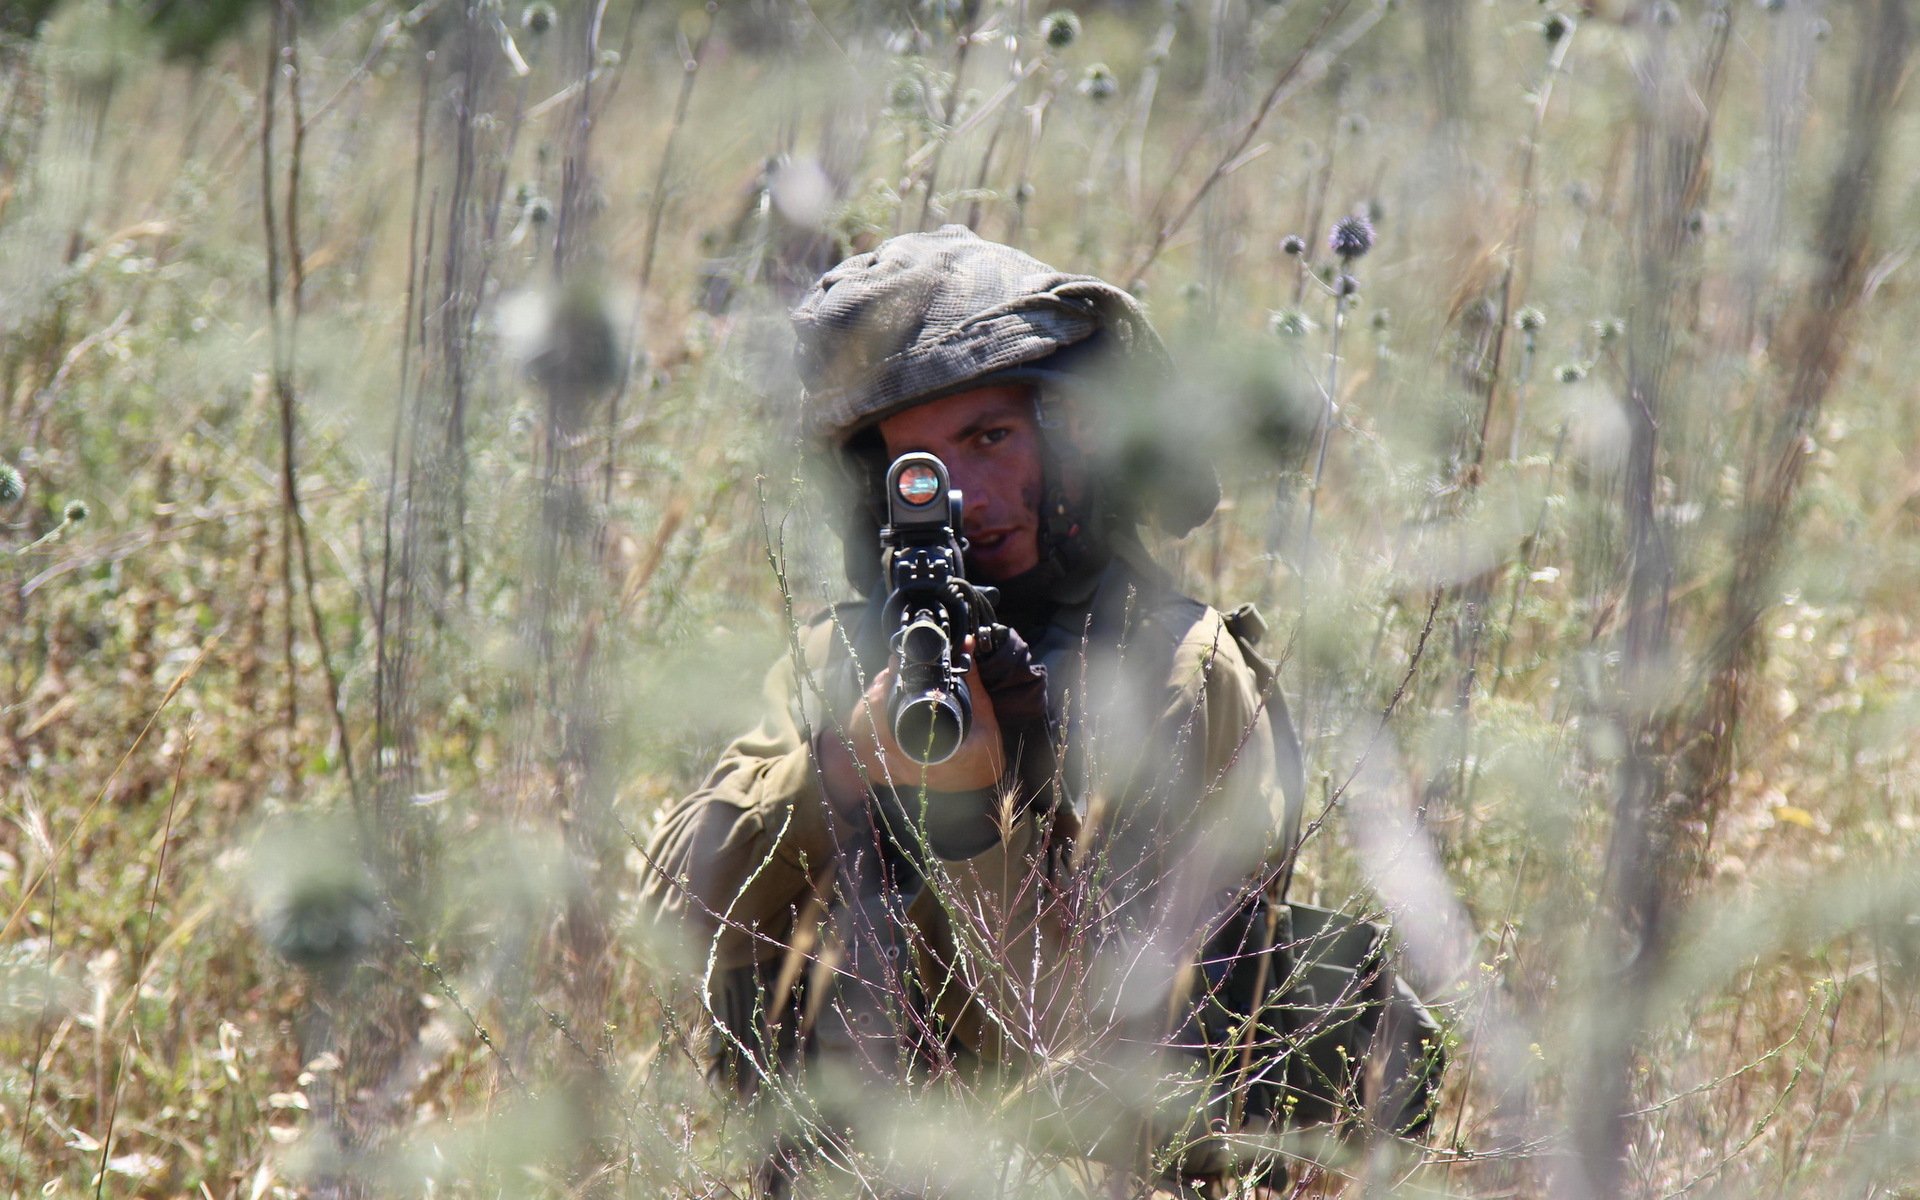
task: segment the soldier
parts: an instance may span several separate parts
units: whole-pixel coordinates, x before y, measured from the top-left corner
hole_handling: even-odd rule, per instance
[[[1066,1061],[1087,1064],[1088,1095],[1133,1091],[1124,1104],[1088,1104],[1093,1126],[1061,1134],[1105,1157],[1145,1156],[1172,1135],[1124,1068],[1184,1078],[1197,1097],[1186,1110],[1209,1114],[1200,1045],[1221,1029],[1201,1012],[1292,854],[1300,801],[1299,754],[1269,668],[1252,650],[1245,626],[1180,593],[1144,550],[1136,528],[1147,519],[1178,535],[1207,519],[1219,498],[1210,467],[1129,475],[1154,450],[1111,436],[1122,391],[1165,387],[1173,365],[1132,296],[1095,278],[1060,273],[1020,252],[952,227],[894,238],[829,270],[795,312],[805,436],[845,483],[847,573],[863,599],[839,606],[800,629],[794,654],[768,676],[765,720],[730,746],[698,791],[667,807],[650,840],[644,896],[653,922],[694,938],[716,1027],[716,1062],[744,1092],[800,1060],[874,1081],[1000,1064],[1019,1073]],[[903,754],[880,714],[893,675],[879,622],[881,491],[886,465],[908,450],[938,455],[962,494],[967,579],[997,589],[994,618],[1006,628],[972,666],[973,722],[956,753],[930,766]],[[1210,1168],[1192,1152],[1179,1161],[1190,1175]]]

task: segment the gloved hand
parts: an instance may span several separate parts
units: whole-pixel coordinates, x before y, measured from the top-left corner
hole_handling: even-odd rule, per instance
[[[1052,775],[1053,751],[1047,708],[1047,676],[1019,634],[1006,626],[991,626],[973,648],[973,664],[965,679],[972,695],[973,722],[955,755],[938,764],[920,764],[900,750],[883,718],[893,675],[891,667],[877,674],[844,725],[846,737],[826,732],[815,741],[831,805],[843,819],[854,820],[876,799],[889,823],[903,835],[915,829],[941,859],[959,859],[978,854],[998,841],[1009,791],[1017,805],[1029,801]]]

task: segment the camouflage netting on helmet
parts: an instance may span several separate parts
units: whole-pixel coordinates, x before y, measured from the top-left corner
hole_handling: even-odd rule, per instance
[[[797,361],[803,387],[802,431],[809,439],[836,445],[888,415],[1010,369],[1036,363],[1103,332],[1132,369],[1163,375],[1172,369],[1167,352],[1131,295],[1093,276],[1064,274],[1018,250],[983,240],[965,226],[950,225],[933,232],[898,236],[829,270],[792,315],[798,343]]]

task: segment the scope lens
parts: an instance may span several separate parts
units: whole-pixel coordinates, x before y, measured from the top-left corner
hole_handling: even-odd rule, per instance
[[[938,474],[933,468],[922,465],[913,465],[902,470],[897,479],[897,490],[902,501],[911,506],[918,507],[925,506],[940,497],[940,482]]]

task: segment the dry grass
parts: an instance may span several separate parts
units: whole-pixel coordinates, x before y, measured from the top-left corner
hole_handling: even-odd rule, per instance
[[[1309,743],[1318,824],[1296,894],[1395,911],[1414,975],[1441,999],[1457,1055],[1431,1149],[1329,1158],[1315,1194],[1914,1196],[1920,1102],[1914,585],[1920,584],[1912,251],[1919,158],[1908,5],[1380,3],[1086,6],[1075,42],[1043,51],[1034,7],[836,3],[699,6],[563,6],[548,33],[487,7],[263,8],[202,65],[173,65],[112,5],[71,0],[35,41],[0,43],[0,459],[19,467],[26,494],[0,513],[0,1171],[7,1193],[256,1196],[286,1191],[723,1195],[744,1185],[748,1145],[694,1067],[698,1010],[631,921],[639,835],[657,804],[696,781],[786,639],[782,616],[838,595],[838,552],[790,459],[783,309],[823,265],[890,232],[959,218],[1065,266],[1135,279],[1187,369],[1172,421],[1129,412],[1166,446],[1222,463],[1230,507],[1162,554],[1201,596],[1264,604]],[[1328,226],[1365,205],[1380,234],[1340,302],[1321,279]],[[1331,401],[1324,470],[1310,433]],[[973,1190],[1039,1188],[1003,1171]]]

